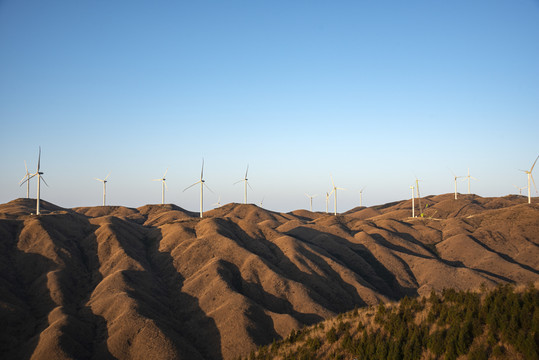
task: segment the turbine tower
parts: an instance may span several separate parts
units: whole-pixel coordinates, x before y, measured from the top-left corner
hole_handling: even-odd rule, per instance
[[[27,166],[26,161],[24,161],[25,165],[26,174],[25,175],[20,181],[20,186],[22,186],[26,181],[27,185],[27,193],[26,197],[28,200],[29,196],[29,193],[30,181],[29,181],[32,176],[28,170]]]
[[[414,186],[412,185],[410,186],[411,192],[412,209],[412,218],[416,217],[415,216],[415,212],[414,195]]]
[[[362,194],[365,188],[364,186],[359,192],[360,196],[360,208],[362,205]]]
[[[234,183],[234,185],[241,182],[244,182],[244,204],[247,204],[247,186],[253,190],[249,183],[247,177],[249,165],[247,165],[247,169],[244,178]]]
[[[204,217],[203,216],[203,191],[204,185],[210,192],[214,192],[205,184],[205,180],[203,179],[204,159],[202,159],[202,167],[201,171],[200,180],[184,189],[184,192],[188,189],[198,184],[200,184],[200,218]]]
[[[471,176],[470,177],[470,172],[468,167],[468,175],[463,178],[465,178],[469,179],[468,180],[468,194],[471,194],[470,189],[470,185],[471,179],[476,180],[477,180],[477,179]]]
[[[162,178],[158,179],[153,179],[153,181],[161,181],[162,183],[162,200],[161,204],[164,204],[165,202],[165,186],[168,191],[168,187],[166,184],[166,178],[165,178],[168,171],[168,168],[167,168]]]
[[[313,195],[308,195],[306,192],[305,194],[310,200],[310,210],[312,213],[312,202],[313,198],[317,196],[317,194]]]
[[[107,178],[109,177],[110,173],[109,171],[109,174],[103,179],[96,178],[94,179],[103,183],[103,206],[107,205],[106,204],[106,188]]]
[[[456,201],[457,199],[457,180],[458,178],[462,178],[464,176],[456,176],[452,171],[452,173],[454,177],[454,195]]]
[[[422,215],[421,200],[419,188],[419,183],[421,180],[416,177],[416,189],[418,201],[419,208],[420,210],[420,216]]]
[[[526,173],[528,177],[528,187],[527,185],[528,191],[528,203],[531,203],[531,188],[530,179],[532,180],[537,194],[537,189],[532,173],[533,169],[539,158],[539,154],[529,171],[524,170],[520,170]]]
[[[333,194],[334,192],[334,214],[336,217],[337,213],[337,190],[345,190],[347,189],[336,187],[335,185],[332,176],[330,175],[331,180],[332,184],[332,190],[330,194],[329,195]]]
[[[30,175],[23,183],[29,181],[32,177],[37,176],[37,194],[36,211],[36,215],[40,215],[40,184],[42,180],[48,187],[48,185],[44,179],[41,175],[44,173],[40,171],[40,164],[41,148],[39,147],[38,163],[36,173]]]
[[[326,215],[328,212],[328,207],[330,194],[327,192],[326,193]]]

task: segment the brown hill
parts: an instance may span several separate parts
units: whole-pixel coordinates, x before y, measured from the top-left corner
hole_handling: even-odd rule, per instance
[[[0,322],[0,353],[5,359],[34,358],[99,358],[228,359],[247,354],[256,347],[287,336],[291,330],[320,321],[354,308],[451,287],[462,290],[500,283],[522,283],[539,280],[539,203],[525,204],[522,197],[486,198],[462,194],[457,201],[450,194],[423,198],[422,204],[428,204],[423,218],[410,218],[410,200],[369,208],[359,208],[338,216],[300,210],[285,214],[266,210],[254,205],[229,204],[205,213],[204,218],[173,205],[148,205],[136,209],[110,206],[104,207],[65,209],[42,201],[43,216],[32,215],[36,200],[18,199],[0,206]]]

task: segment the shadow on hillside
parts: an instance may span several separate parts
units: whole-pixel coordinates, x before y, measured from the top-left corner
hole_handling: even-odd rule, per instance
[[[63,266],[59,277],[61,280],[60,287],[64,304],[62,309],[68,317],[67,323],[62,327],[58,342],[63,351],[72,358],[89,357],[103,359],[114,359],[107,346],[108,335],[107,322],[103,317],[94,313],[91,308],[87,305],[95,288],[103,278],[99,270],[98,245],[95,233],[99,226],[90,224],[87,217],[70,211],[64,214],[57,214],[52,217],[42,217],[42,223],[44,228],[50,236]]]
[[[154,228],[148,233],[147,256],[151,268],[146,274],[153,283],[150,295],[135,291],[132,296],[141,300],[148,306],[142,306],[139,310],[141,314],[154,320],[159,327],[175,344],[180,354],[184,354],[187,358],[222,359],[221,346],[221,336],[214,320],[201,309],[198,303],[198,299],[182,291],[184,279],[174,266],[174,259],[169,252],[159,251],[159,244],[162,239],[161,229]],[[137,278],[141,275],[138,271]]]
[[[307,227],[299,227],[291,230],[288,234],[293,236],[318,247],[321,247],[333,257],[346,267],[352,270],[368,282],[367,286],[373,290],[393,299],[398,299],[405,296],[413,296],[417,295],[417,288],[402,286],[398,281],[395,275],[371,253],[369,249],[362,244],[354,243],[336,235]],[[344,253],[342,248],[349,250],[370,266],[371,270],[363,268],[359,260]],[[338,244],[342,247],[329,246],[314,239],[317,239],[330,239],[333,245]],[[411,271],[407,264],[403,263],[411,275]],[[412,279],[416,280],[412,273]]]
[[[252,320],[256,327],[249,327],[247,330],[255,343],[259,345],[266,344],[279,337],[275,330],[272,318],[263,311],[266,309],[277,314],[289,314],[303,324],[313,324],[324,320],[321,316],[311,313],[303,313],[296,311],[288,300],[276,296],[266,291],[261,284],[247,281],[243,278],[240,270],[237,265],[225,260],[220,260],[220,267],[218,272],[222,279],[235,291],[250,299],[256,306],[251,306],[246,316]]]
[[[302,255],[324,272],[325,275],[320,275],[316,272],[304,272],[295,264],[288,257],[276,244],[262,237],[252,238],[234,222],[221,219],[217,220],[223,222],[224,228],[228,229],[229,233],[223,231],[219,234],[230,238],[246,250],[257,255],[275,272],[283,277],[305,285],[312,300],[329,310],[336,313],[340,313],[353,309],[354,307],[366,305],[354,287],[343,280],[341,276],[321,257],[309,249],[309,246],[303,246],[300,251]],[[285,311],[305,325],[318,321],[317,317],[297,312]],[[292,231],[286,234],[306,245],[309,245],[306,238],[295,236]],[[252,299],[263,306],[268,306],[257,299]],[[317,235],[323,234],[317,231]],[[296,261],[302,262],[301,258]],[[330,255],[334,260],[336,258]]]
[[[42,336],[50,327],[59,325],[50,322],[49,315],[58,305],[52,300],[49,275],[56,274],[64,304],[61,309],[67,316],[65,324],[56,329],[60,331],[56,342],[64,353],[72,358],[90,357],[96,355],[101,359],[108,359],[112,358],[106,347],[97,353],[94,352],[93,343],[95,336],[88,337],[88,334],[95,334],[94,328],[102,327],[106,331],[105,321],[102,317],[92,314],[91,310],[84,304],[91,291],[89,282],[77,277],[78,272],[64,266],[64,258],[72,256],[78,261],[78,251],[69,251],[69,245],[78,243],[69,239],[63,241],[50,237],[55,248],[55,254],[59,254],[61,265],[40,254],[25,252],[18,249],[23,222],[17,220],[18,226],[6,237],[5,233],[1,235],[2,243],[1,247],[3,256],[2,263],[6,265],[10,273],[3,272],[2,276],[8,288],[1,291],[1,300],[14,305],[10,308],[20,310],[3,319],[0,331],[0,351],[3,359],[16,359],[49,356],[51,351],[56,352],[56,346],[49,336]],[[80,292],[76,284],[87,284],[89,292]],[[46,221],[40,221],[47,232]],[[25,311],[24,316],[20,311]]]
[[[520,263],[515,260],[507,254],[501,253],[493,249],[484,243],[480,241],[475,237],[471,235],[468,235],[472,240],[482,247],[488,251],[496,254],[506,261],[508,262],[516,265],[535,274],[539,274],[539,271],[525,264]]]

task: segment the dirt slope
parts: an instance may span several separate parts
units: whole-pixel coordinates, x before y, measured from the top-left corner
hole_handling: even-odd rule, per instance
[[[251,349],[288,335],[292,329],[317,322],[353,308],[449,288],[466,289],[503,282],[522,283],[539,280],[539,203],[525,204],[523,197],[485,198],[463,194],[456,200],[446,194],[424,198],[424,218],[410,218],[410,201],[397,202],[371,208],[358,208],[338,216],[302,211],[277,213],[252,205],[229,204],[207,212],[204,218],[174,205],[149,205],[136,209],[114,206],[66,209],[42,201],[42,216],[29,215],[34,211],[35,200],[19,199],[0,205],[0,334],[0,353],[4,359],[45,358],[133,359],[138,358],[183,359],[229,359],[248,354]]]

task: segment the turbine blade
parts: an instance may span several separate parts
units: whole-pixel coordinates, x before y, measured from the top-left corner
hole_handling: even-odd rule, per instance
[[[162,181],[162,179],[152,179],[152,181]]]
[[[168,191],[168,186],[164,180],[163,182],[164,184],[167,191]]]
[[[190,188],[200,183],[201,183],[201,181],[197,181],[197,182],[189,186],[182,191],[184,192]]]
[[[168,168],[167,168],[163,176],[164,179],[168,171]]]
[[[26,161],[24,161],[26,173],[28,173],[28,170]]]
[[[94,178],[95,180],[103,182],[104,180],[98,178]]]
[[[331,173],[330,175],[331,181],[334,188],[335,188],[335,186]]]
[[[240,180],[232,184],[234,185],[241,182],[246,181],[243,179],[241,180]]]
[[[306,193],[305,192],[305,196],[309,198],[311,197]]]
[[[537,162],[538,158],[539,160],[539,154],[535,161],[530,170],[530,172],[532,172],[534,167]]]
[[[109,173],[103,180],[103,181],[107,180],[107,179],[110,175],[110,171]]]
[[[204,182],[205,183],[203,183],[206,188],[212,193],[215,194],[213,190]]]
[[[253,191],[254,191],[250,184],[249,184],[247,180],[246,182],[249,188]]]
[[[40,168],[40,161],[41,149],[39,145],[39,150],[38,161],[37,172],[39,172]]]
[[[245,175],[245,179],[247,179],[248,169],[249,169],[249,165],[247,165],[247,167]]]
[[[25,182],[25,179],[26,181],[29,175],[27,174],[25,175],[24,176],[19,182],[20,184],[24,182]]]
[[[24,179],[20,181],[20,186],[21,186],[27,182],[27,180],[28,182],[30,178],[26,178],[28,179]]]
[[[49,186],[46,182],[44,178],[42,176],[40,177],[43,182],[44,182],[47,187],[49,187]]]
[[[203,177],[204,163],[204,159],[203,157],[202,161],[201,176],[200,178],[202,181]]]

